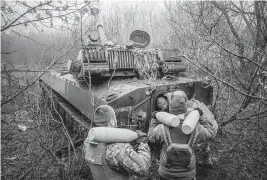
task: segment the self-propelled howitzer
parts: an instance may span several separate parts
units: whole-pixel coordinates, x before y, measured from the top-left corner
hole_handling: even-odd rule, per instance
[[[112,106],[116,113],[119,127],[128,128],[134,130],[139,129],[146,131],[148,127],[151,114],[154,110],[156,97],[165,93],[170,93],[176,90],[184,90],[187,94],[189,99],[193,97],[207,104],[211,103],[213,89],[211,85],[205,82],[188,78],[182,74],[186,71],[188,65],[177,49],[146,49],[150,42],[150,37],[147,32],[139,30],[134,31],[130,36],[129,41],[125,46],[114,46],[112,42],[107,39],[104,32],[102,23],[97,20],[97,31],[89,34],[90,42],[83,45],[75,61],[69,60],[67,64],[68,69],[64,72],[49,72],[42,76],[39,83],[46,93],[52,93],[52,99],[55,103],[55,108],[63,117],[70,132],[75,132],[74,121],[78,125],[87,128],[91,127],[94,116],[94,109],[100,105],[106,104]]]
[[[68,106],[70,111],[73,107],[74,114],[78,112],[86,116],[88,122],[84,122],[88,127],[93,118],[93,113],[95,108],[102,104],[108,104],[114,108],[118,119],[118,126],[133,129],[139,128],[146,130],[148,126],[150,118],[155,106],[155,101],[157,96],[164,93],[172,92],[176,90],[184,90],[187,94],[189,99],[193,97],[207,104],[211,104],[213,88],[205,82],[188,78],[179,74],[186,71],[187,64],[183,58],[179,56],[177,50],[162,50],[146,51],[138,49],[134,47],[128,48],[106,47],[102,45],[93,45],[89,44],[81,49],[78,58],[76,62],[69,61],[68,65],[69,69],[65,72],[47,72],[40,80],[41,85],[47,92],[51,92],[62,99]],[[153,70],[155,71],[154,78],[147,79]],[[136,36],[139,36],[141,31],[138,31]],[[155,65],[155,70],[150,67]],[[145,66],[150,68],[152,69],[145,69]],[[78,120],[79,123],[84,120]],[[143,72],[141,68],[144,68]]]

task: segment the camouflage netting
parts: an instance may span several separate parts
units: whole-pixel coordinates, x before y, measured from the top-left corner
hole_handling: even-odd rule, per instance
[[[153,79],[155,80],[159,74],[159,69],[158,71],[159,66],[156,57],[156,52],[155,50],[151,51],[148,52],[141,49],[135,49],[134,51],[135,69],[137,72],[140,78],[145,79]]]

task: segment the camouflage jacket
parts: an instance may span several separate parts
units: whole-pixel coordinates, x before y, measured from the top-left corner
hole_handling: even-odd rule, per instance
[[[150,153],[150,149],[147,143],[145,143],[141,142],[139,145],[136,153],[137,153],[139,157],[142,161],[141,165],[138,165],[133,159],[129,157],[129,154],[134,151],[133,147],[128,143],[115,143],[107,145],[106,154],[106,160],[110,168],[114,169],[120,172],[124,172],[126,171],[132,175],[133,174],[140,176],[144,176],[147,175],[150,167],[150,160],[151,156]]]
[[[203,114],[200,118],[198,125],[197,124],[198,133],[195,139],[194,143],[199,143],[215,137],[217,133],[218,125],[214,118],[213,114],[209,110],[206,105],[196,100],[189,100],[188,103],[188,108],[200,108],[203,110]],[[152,143],[158,143],[162,145],[163,142],[164,144],[164,139],[157,121],[156,119],[152,119],[150,123],[150,125],[148,133],[148,140]]]
[[[190,146],[194,146],[197,143],[199,143],[215,137],[217,133],[218,125],[214,118],[213,114],[210,111],[204,104],[199,102],[199,101],[194,100],[190,100],[189,102],[188,100],[188,109],[191,108],[200,108],[203,110],[203,114],[200,118],[199,122],[197,126],[193,132],[191,141]],[[148,139],[151,143],[160,145],[161,147],[162,153],[161,151],[161,156],[165,154],[167,150],[167,146],[165,142],[163,133],[162,128],[163,124],[159,124],[157,120],[153,118],[150,123],[150,125],[148,133]],[[189,179],[193,179],[195,174],[195,165],[191,168],[187,170],[183,169],[175,169],[177,170],[172,169],[170,170],[161,168],[164,166],[165,168],[166,166],[165,164],[161,164],[159,170],[160,175],[165,178],[170,179],[175,179],[178,177],[182,177],[184,178],[179,178],[185,180]],[[181,120],[180,127],[183,122]]]

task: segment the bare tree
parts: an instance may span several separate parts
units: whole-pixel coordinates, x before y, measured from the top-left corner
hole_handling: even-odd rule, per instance
[[[184,53],[189,59],[198,61],[196,62],[192,61],[193,65],[209,76],[215,79],[221,90],[225,87],[228,87],[242,95],[243,100],[239,101],[240,97],[232,94],[231,91],[226,90],[226,99],[235,98],[240,104],[233,113],[227,117],[225,113],[228,109],[230,101],[225,106],[225,110],[220,115],[223,126],[237,119],[246,109],[252,103],[262,103],[267,101],[264,95],[266,92],[266,87],[264,83],[266,80],[266,75],[264,75],[267,69],[266,64],[266,50],[267,36],[266,32],[267,8],[266,2],[219,2],[214,1],[208,2],[183,3],[175,2],[171,5],[166,2],[166,6],[169,11],[169,22],[181,44],[186,47]],[[185,19],[193,24],[193,29],[186,26],[181,25],[182,20],[179,20],[182,14],[188,18]],[[264,115],[265,112],[263,108],[260,113]],[[188,35],[183,36],[183,31]],[[217,93],[223,94],[223,91]]]

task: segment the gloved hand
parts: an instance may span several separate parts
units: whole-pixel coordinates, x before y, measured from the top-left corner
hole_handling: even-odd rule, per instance
[[[203,110],[200,108],[194,108],[194,110],[198,110],[198,111],[201,117],[203,114]]]
[[[153,128],[157,126],[160,122],[155,118],[152,118],[150,124],[150,126],[154,127]]]
[[[147,138],[147,134],[139,130],[134,131],[137,133],[138,137],[136,141],[137,144],[140,144],[141,142],[146,143],[148,142]]]
[[[153,113],[152,111],[152,118],[156,119],[156,113],[158,113],[158,111],[154,111]]]
[[[134,131],[137,133],[138,137],[139,138],[148,136],[147,135],[147,134],[139,130]]]

